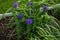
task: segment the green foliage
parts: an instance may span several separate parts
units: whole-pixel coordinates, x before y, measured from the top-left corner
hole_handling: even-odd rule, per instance
[[[22,1],[18,2],[19,6],[18,8],[14,8],[12,7],[11,11],[13,9],[14,10],[13,15],[13,19],[11,19],[15,22],[10,22],[16,25],[15,30],[18,40],[20,40],[22,37],[22,39],[27,40],[59,40],[60,38],[60,24],[58,20],[52,16],[50,16],[49,17],[48,12],[43,12],[43,8],[42,7],[44,4],[48,6],[46,7],[51,6],[52,6],[56,4],[55,2],[57,1],[53,0],[55,1],[52,1],[52,3],[49,3],[49,0],[32,0],[33,4],[33,6],[30,6],[29,3],[31,1],[27,0],[20,0]],[[26,19],[30,19],[29,18],[33,20],[33,23],[29,25],[25,23]],[[22,19],[18,19],[18,16],[21,12],[23,14],[23,18]],[[45,10],[49,11],[46,9],[45,9]],[[10,10],[9,9],[9,11],[10,11]],[[23,38],[23,37],[24,37],[25,38]]]
[[[60,10],[59,12],[60,8],[60,7],[57,7],[55,11],[55,15],[59,17],[60,17]]]
[[[13,3],[17,1],[18,0],[0,0],[0,14],[3,13],[5,13],[9,8],[13,7]]]
[[[31,6],[27,3],[29,3],[29,1],[23,1],[23,0],[18,4],[20,4],[18,8],[14,9],[15,10],[14,14],[13,18],[14,16],[14,20],[16,25],[16,32],[18,39],[18,40],[22,38],[23,35],[24,38],[22,39],[27,40],[58,40],[60,39],[56,37],[60,36],[59,32],[60,34],[60,30],[58,29],[60,29],[60,25],[59,24],[57,20],[56,22],[56,20],[53,16],[49,16],[47,12],[43,12],[43,8],[42,7],[44,4],[48,6],[52,6],[47,2],[49,1],[45,1],[41,3],[39,2],[34,2],[33,0],[33,4],[35,5]],[[27,19],[29,18],[33,19],[33,24],[29,25],[26,24],[25,21]],[[25,16],[21,19],[18,19],[18,14],[21,13]],[[52,5],[54,5],[53,2]],[[37,4],[37,5],[36,6],[36,4]]]

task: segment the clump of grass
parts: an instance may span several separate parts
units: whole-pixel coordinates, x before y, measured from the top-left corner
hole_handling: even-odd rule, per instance
[[[60,25],[59,24],[58,21],[56,21],[56,18],[53,17],[53,16],[50,16],[48,15],[48,12],[47,12],[48,10],[47,10],[48,8],[47,8],[48,6],[52,6],[48,3],[48,1],[47,1],[46,0],[41,3],[40,3],[41,1],[38,3],[38,2],[34,2],[34,1],[21,1],[18,5],[15,6],[18,6],[19,7],[13,8],[14,9],[14,13],[13,13],[13,19],[16,26],[15,28],[15,30],[18,40],[21,40],[24,39],[24,40],[59,40],[59,36],[60,36],[59,32],[60,33]],[[23,4],[23,2],[26,4]],[[36,3],[37,5],[35,5]],[[53,3],[52,3],[53,4]],[[15,4],[14,4],[15,5]],[[20,5],[19,4],[20,4]]]

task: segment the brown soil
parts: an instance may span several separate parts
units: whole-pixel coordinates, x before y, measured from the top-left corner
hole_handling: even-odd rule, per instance
[[[12,27],[7,27],[8,21],[9,21],[11,17],[4,17],[6,18],[2,18],[0,21],[0,40],[9,40],[11,34],[14,28],[14,24]],[[12,37],[11,40],[17,40],[16,35]],[[14,37],[14,38],[13,39],[13,37]]]

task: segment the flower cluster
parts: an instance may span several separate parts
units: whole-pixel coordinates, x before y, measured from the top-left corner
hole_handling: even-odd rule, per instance
[[[29,2],[29,5],[32,6],[34,4],[31,2]]]
[[[26,22],[26,24],[32,24],[32,19],[27,19]]]
[[[47,12],[47,9],[46,11],[47,7],[48,6],[44,5],[41,7],[43,8],[43,12]]]
[[[26,24],[32,24],[33,20],[31,19],[26,19]],[[18,19],[22,19],[23,18],[23,14],[19,14],[18,17]],[[18,7],[18,3],[14,3],[13,5],[15,9],[16,8]],[[45,11],[47,7],[48,6],[44,5],[42,7]],[[29,5],[32,6],[33,6],[33,2],[29,2]]]
[[[25,23],[26,21],[26,24],[32,24],[32,19],[26,19]],[[23,18],[23,14],[19,14],[18,17],[18,19],[22,19]]]
[[[15,9],[16,8],[18,7],[18,3],[14,3],[13,5]]]
[[[18,17],[18,19],[22,19],[23,18],[23,14],[19,14]]]
[[[42,8],[45,9],[48,7],[45,5],[43,5]]]

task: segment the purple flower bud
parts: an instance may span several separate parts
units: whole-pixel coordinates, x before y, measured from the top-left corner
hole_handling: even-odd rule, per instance
[[[18,7],[18,3],[14,3],[13,5],[15,9],[16,8]]]
[[[45,9],[48,7],[45,5],[44,4],[42,8]]]
[[[24,14],[19,14],[18,17],[18,19],[22,19],[23,15]]]
[[[34,4],[31,2],[29,2],[29,5],[32,6]]]
[[[27,19],[26,22],[26,24],[32,24],[32,19]]]

